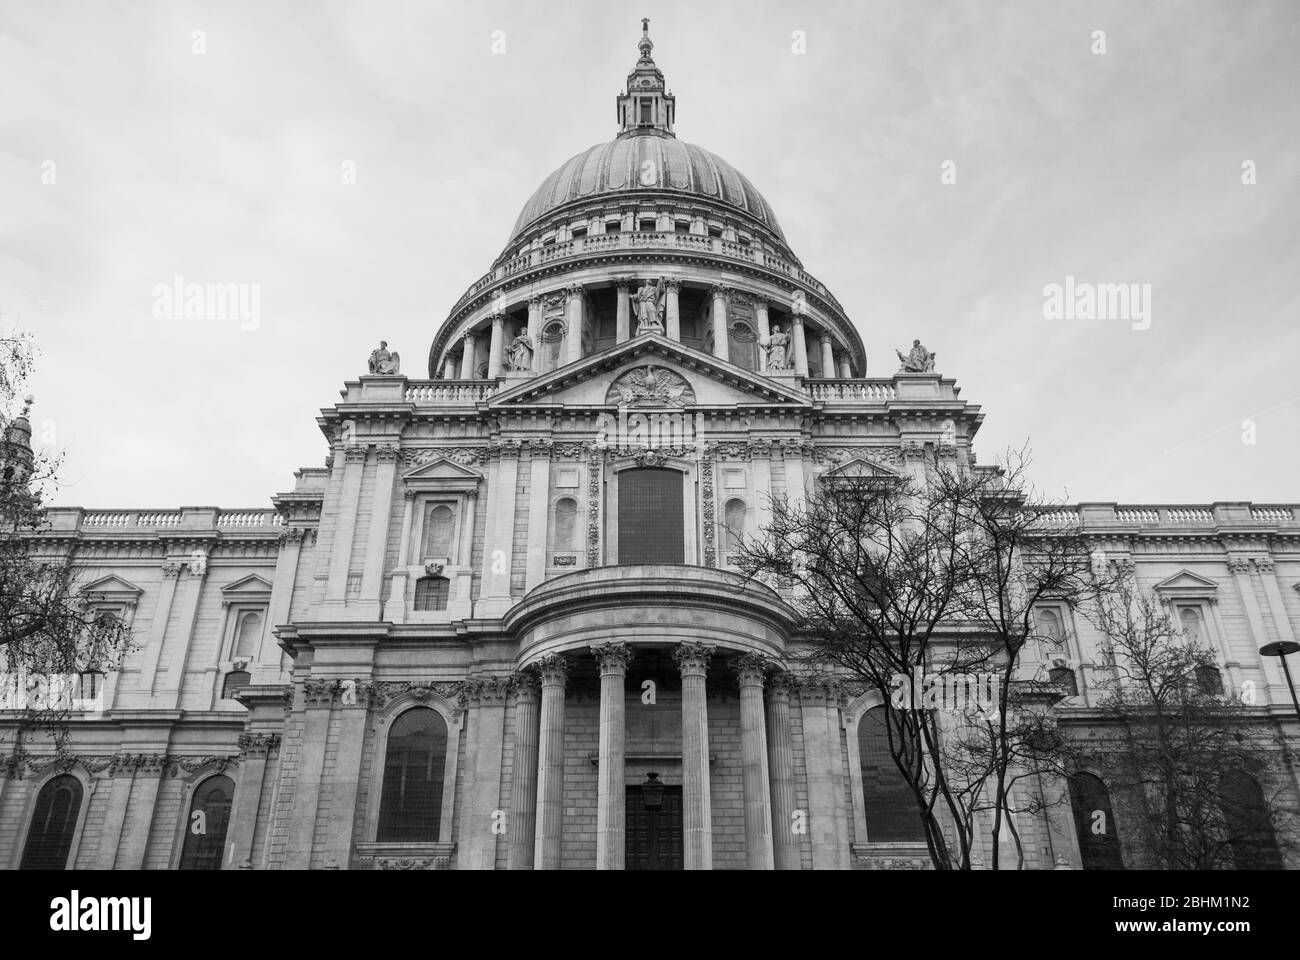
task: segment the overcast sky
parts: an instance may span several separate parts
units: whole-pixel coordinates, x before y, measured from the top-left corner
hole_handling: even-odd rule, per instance
[[[402,353],[404,373],[425,377],[429,344],[452,304],[500,253],[520,208],[545,175],[577,152],[616,135],[614,99],[634,63],[641,16],[650,16],[655,58],[677,98],[677,135],[728,158],[767,196],[803,265],[833,290],[861,332],[873,377],[895,371],[894,350],[919,337],[987,418],[976,442],[982,462],[1028,440],[1038,485],[1053,495],[1124,502],[1297,501],[1300,490],[1300,2],[892,3],[567,2],[563,3],[0,2],[0,324],[27,328],[40,343],[33,421],[38,437],[67,451],[59,504],[95,507],[260,506],[328,452],[314,420],[382,337]],[[259,284],[261,321],[155,319],[153,289],[180,275],[188,282]],[[1045,319],[1043,286],[1076,282],[1151,284],[1149,330],[1127,320]],[[1243,420],[1254,421],[1254,444],[1243,442]],[[494,31],[504,31],[505,53],[493,53]]]

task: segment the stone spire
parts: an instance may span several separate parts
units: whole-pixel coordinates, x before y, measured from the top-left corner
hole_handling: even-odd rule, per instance
[[[675,96],[666,91],[663,73],[650,56],[654,46],[648,34],[648,19],[642,19],[643,34],[638,44],[639,58],[628,76],[625,92],[616,98],[617,115],[620,126],[620,135],[654,134],[675,136],[672,128],[675,117]]]

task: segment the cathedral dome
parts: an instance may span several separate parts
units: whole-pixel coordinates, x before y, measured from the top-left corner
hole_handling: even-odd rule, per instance
[[[534,222],[571,203],[589,201],[596,197],[651,191],[658,193],[678,193],[727,205],[748,215],[785,241],[771,206],[744,175],[718,155],[652,127],[628,132],[607,143],[595,145],[571,158],[546,178],[524,206],[516,222],[511,243]]]

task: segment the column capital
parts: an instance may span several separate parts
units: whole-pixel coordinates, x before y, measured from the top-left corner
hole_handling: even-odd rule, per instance
[[[621,295],[626,295],[630,294],[630,290],[631,282],[624,280],[616,282],[616,291]]]
[[[564,293],[567,299],[571,300],[579,298],[584,295],[585,289],[581,284],[572,284],[564,288]]]
[[[682,643],[673,650],[673,658],[677,664],[683,677],[702,677],[706,676],[708,664],[714,653],[716,648],[712,645],[692,643]]]
[[[714,283],[710,287],[710,294],[714,297],[720,297],[726,299],[729,295],[731,291],[727,285]]]
[[[367,457],[368,451],[367,445],[355,444],[344,447],[344,458],[346,463],[359,462],[364,462]]]
[[[544,301],[543,295],[535,294],[528,297],[527,304],[530,309],[540,309]]]
[[[681,280],[675,279],[669,279],[665,281],[665,286],[667,291],[675,294],[680,292],[681,284]]]
[[[502,327],[504,323],[505,317],[504,313],[499,312],[491,315],[490,319],[493,327],[498,328]]]
[[[789,314],[789,323],[793,326],[803,327],[804,322],[804,315],[800,312],[796,311]]]
[[[769,696],[778,698],[787,699],[796,686],[795,679],[788,671],[778,668],[773,670],[767,679],[767,691]]]
[[[515,672],[511,678],[511,689],[513,701],[517,704],[523,701],[537,702],[540,698],[540,681],[535,671],[529,670]]]
[[[467,343],[471,341],[476,341],[477,337],[476,331],[472,330],[467,330],[462,336],[461,340]]]
[[[562,655],[552,654],[541,658],[533,664],[537,672],[543,687],[564,687],[567,678],[568,662]]]
[[[758,295],[750,294],[750,297],[752,304],[757,311],[766,311],[769,306],[769,302],[765,297]]]
[[[626,644],[613,642],[599,644],[593,644],[589,647],[595,659],[601,676],[612,674],[624,674],[633,657],[632,651]]]
[[[739,686],[743,688],[756,686],[760,688],[763,686],[765,675],[770,666],[769,659],[758,654],[751,653],[743,656],[735,662],[734,666]]]

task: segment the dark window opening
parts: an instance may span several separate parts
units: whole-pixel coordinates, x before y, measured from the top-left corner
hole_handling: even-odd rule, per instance
[[[574,238],[581,238],[586,236],[588,232],[586,227],[573,228],[570,235]]]
[[[1224,773],[1219,782],[1220,805],[1235,868],[1239,870],[1278,870],[1283,868],[1268,807],[1259,783],[1247,773],[1241,770]]]
[[[393,722],[387,744],[377,837],[378,842],[435,842],[439,840],[447,743],[447,726],[439,712],[426,708],[414,708],[403,713]]]
[[[684,535],[683,474],[675,470],[660,468],[641,468],[624,471],[618,475],[618,563],[623,564],[680,564],[685,562]]]
[[[429,576],[418,579],[416,583],[414,601],[414,609],[418,611],[439,611],[447,609],[450,583],[447,578],[439,576]]]
[[[609,234],[614,233],[620,233],[622,228],[621,220],[612,220],[605,223],[605,233]]]
[[[1224,690],[1221,673],[1217,667],[1210,665],[1197,666],[1195,671],[1197,687],[1200,693],[1207,696],[1219,696],[1223,694]]]
[[[248,671],[236,670],[226,674],[223,681],[222,694],[222,699],[235,699],[240,688],[247,686],[251,683],[251,676]]]
[[[1069,790],[1082,862],[1083,870],[1120,870],[1124,869],[1109,793],[1101,779],[1089,773],[1079,772],[1070,777]]]
[[[656,221],[651,218],[642,218],[639,222],[638,229],[642,232],[654,232],[656,229]]]
[[[21,863],[19,869],[46,870],[61,870],[66,869],[77,822],[83,791],[81,783],[75,776],[65,774],[53,778],[43,786],[38,796]]]
[[[876,707],[867,711],[860,720],[858,730],[859,759],[861,767],[868,842],[924,842],[925,836],[915,798],[891,754],[888,736],[886,711],[884,707]]]
[[[1078,696],[1077,680],[1074,671],[1066,667],[1058,667],[1050,670],[1049,675],[1050,682],[1060,688],[1069,697]]]
[[[185,838],[178,868],[184,870],[220,870],[234,793],[234,782],[223,774],[208,778],[199,785],[194,793],[185,830]]]

